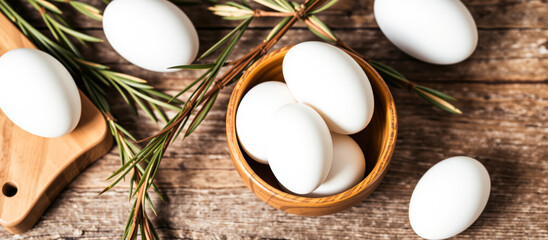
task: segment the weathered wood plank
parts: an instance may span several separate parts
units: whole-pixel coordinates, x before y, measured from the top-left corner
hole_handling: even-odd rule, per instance
[[[548,28],[548,2],[541,0],[494,0],[490,1],[474,0],[465,0],[464,3],[469,9],[473,16],[479,28]],[[341,1],[328,10],[321,14],[321,18],[332,28],[377,28],[373,13],[373,4],[374,0],[365,0],[363,1]],[[218,28],[233,27],[237,25],[237,21],[227,21],[211,15],[207,8],[210,5],[204,4],[196,4],[192,5],[182,5],[181,7],[193,22],[197,28]],[[101,23],[82,16],[71,9],[61,5],[61,7],[76,25],[83,28],[101,28]],[[40,26],[45,27],[40,17],[29,5],[17,5],[32,19],[32,23]],[[272,27],[280,20],[275,18],[267,18],[252,22],[251,27]],[[105,5],[102,1],[90,0],[84,1],[90,3],[100,9],[104,9]],[[295,26],[304,27],[303,23],[299,23]]]
[[[478,47],[470,59],[476,60],[495,59],[543,59],[548,58],[548,31],[540,29],[512,29],[508,30],[480,30]],[[334,33],[363,55],[373,58],[382,60],[411,59],[387,40],[379,29],[354,29],[352,30],[335,30]],[[115,53],[106,40],[102,30],[90,30],[84,32],[102,39],[106,42],[90,45],[93,47],[83,48],[83,53],[92,60],[108,63],[121,63],[119,55]],[[235,53],[235,57],[241,56],[255,46],[261,43],[264,38],[269,32],[269,30],[254,30],[248,30],[243,37]],[[321,40],[306,29],[295,29],[288,32],[277,45],[278,47],[294,44],[305,41],[317,41]],[[215,43],[227,34],[231,30],[211,30],[207,29],[198,31],[200,38],[200,53],[204,52]],[[213,61],[216,54],[203,60],[204,62]]]
[[[477,81],[481,82],[548,81],[548,31],[535,29],[531,30],[505,30],[501,31],[487,30],[480,30],[480,36],[479,45],[475,53],[467,60],[460,64],[445,66],[432,65],[414,59],[400,51],[387,40],[379,30],[359,30],[346,30],[334,31],[338,36],[363,55],[376,60],[384,62],[396,68],[409,78],[413,80],[426,81]],[[156,78],[166,84],[173,84],[169,80],[184,77],[198,77],[201,72],[183,71],[178,73],[162,74],[143,71],[132,65],[128,66],[126,61],[113,51],[109,44],[105,42],[98,44],[94,44],[84,50],[84,55],[95,61],[105,63],[125,72],[142,73],[147,79]],[[251,30],[243,37],[231,59],[239,58],[262,41],[261,39],[268,34],[268,30]],[[304,29],[289,31],[283,39],[277,44],[275,48],[312,40],[319,40],[316,36]],[[202,30],[198,32],[201,38],[201,53],[229,31]],[[102,31],[98,30],[86,31],[92,35],[105,39]],[[213,62],[218,52],[207,58],[202,62]],[[172,85],[159,87],[169,89]]]

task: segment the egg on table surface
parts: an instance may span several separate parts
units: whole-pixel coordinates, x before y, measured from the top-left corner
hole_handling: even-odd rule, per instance
[[[332,163],[333,151],[333,145],[330,133],[326,124],[319,114],[311,108],[303,104],[297,103],[291,103],[282,107],[274,113],[268,137],[267,157],[269,165],[277,180],[287,189],[292,192],[299,194],[308,194],[315,190],[326,178]]]
[[[324,182],[315,190],[306,196],[313,197],[321,197],[339,194],[351,188],[360,182],[364,178],[366,167],[366,161],[363,153],[360,147],[351,137],[335,133],[331,133],[333,145],[333,155],[332,164],[328,175]]]
[[[410,223],[414,231],[420,236],[427,239],[444,239],[454,236],[467,229],[479,217],[486,205],[490,194],[490,180],[489,175],[485,167],[478,161],[469,157],[459,156],[446,159],[436,164],[427,171],[418,182],[411,197],[409,208],[409,215]]]
[[[59,137],[69,133],[77,126],[81,115],[81,101],[78,89],[71,75],[59,61],[45,52],[33,49],[22,48],[9,51],[0,57],[0,108],[13,123],[29,133],[47,138]]]
[[[189,18],[174,4],[166,0],[114,0],[105,8],[103,19],[103,25],[105,36],[115,51],[130,62],[142,68],[153,71],[164,72],[176,71],[176,69],[168,69],[172,66],[191,64],[197,55],[199,44],[197,32]]]
[[[350,56],[342,50],[327,43],[310,41],[297,44],[288,51],[283,60],[283,75],[288,86],[294,97],[299,101],[315,109],[323,118],[331,131],[342,134],[354,134],[364,129],[372,118],[374,107],[374,100],[372,88],[367,76],[358,63]]]
[[[253,159],[261,163],[267,164],[267,137],[273,115],[281,107],[287,104],[297,102],[288,90],[286,83],[275,81],[268,81],[259,84],[250,89],[244,96],[239,104],[236,116],[236,129],[239,140],[244,151]]]
[[[472,16],[463,3],[459,0],[375,0],[374,7],[374,14],[377,22],[381,30],[388,39],[401,50],[410,55],[420,60],[435,64],[453,64],[462,61],[470,56],[474,51],[477,45],[478,38],[478,34],[475,22]]]

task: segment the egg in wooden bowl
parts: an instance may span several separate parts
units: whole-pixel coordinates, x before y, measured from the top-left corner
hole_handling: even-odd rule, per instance
[[[364,178],[348,190],[337,194],[323,197],[310,197],[290,193],[283,188],[268,165],[260,163],[252,159],[244,150],[238,137],[236,127],[236,117],[239,104],[246,93],[255,86],[266,81],[277,81],[284,82],[282,67],[283,59],[292,46],[288,46],[272,52],[266,55],[252,65],[244,74],[235,86],[228,105],[226,124],[227,138],[231,158],[236,169],[243,181],[252,192],[269,205],[288,213],[306,216],[317,216],[335,213],[353,206],[362,201],[375,190],[386,173],[395,147],[397,128],[397,118],[394,101],[388,88],[384,81],[376,71],[365,61],[352,53],[346,52],[356,61],[366,74],[370,82],[374,97],[374,110],[371,120],[365,129],[350,136],[357,142],[363,153],[366,160],[366,168]]]

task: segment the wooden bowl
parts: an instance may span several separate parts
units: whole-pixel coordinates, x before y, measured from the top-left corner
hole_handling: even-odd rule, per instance
[[[245,73],[234,88],[228,105],[226,126],[228,146],[234,166],[248,188],[269,205],[288,213],[306,216],[316,216],[330,214],[341,211],[357,204],[365,199],[368,195],[372,193],[379,184],[387,171],[395,145],[397,130],[397,117],[394,102],[388,87],[378,73],[366,62],[354,56],[355,60],[361,65],[370,80],[375,99],[375,108],[373,117],[366,129],[352,136],[360,146],[365,155],[366,163],[366,177],[359,183],[352,188],[342,193],[333,196],[314,198],[298,196],[282,191],[269,166],[257,162],[250,158],[241,148],[236,132],[235,119],[238,106],[245,93],[254,86],[265,81],[284,81],[282,73],[282,61],[285,55],[292,46],[288,46],[268,54],[252,65]]]

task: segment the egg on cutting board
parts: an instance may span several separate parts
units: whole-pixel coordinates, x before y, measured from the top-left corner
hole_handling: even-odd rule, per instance
[[[315,190],[326,178],[331,167],[333,154],[333,145],[330,133],[326,124],[320,115],[309,106],[299,103],[291,103],[282,107],[274,113],[268,137],[267,156],[270,168],[281,185],[290,191],[299,194],[308,194]]]
[[[33,49],[22,48],[9,51],[0,57],[0,108],[9,119],[16,125],[28,132],[38,136],[51,138],[65,135],[71,132],[78,124],[81,114],[81,101],[78,89],[71,75],[59,61],[45,52]]]
[[[103,15],[103,27],[106,38],[116,52],[130,62],[142,68],[153,71],[162,72],[176,71],[178,69],[169,69],[170,67],[192,63],[197,54],[199,45],[198,36],[195,28],[189,18],[174,4],[166,0],[114,0],[106,8]]]
[[[332,164],[327,177],[323,183],[315,190],[306,196],[313,197],[321,197],[333,195],[341,193],[351,188],[360,182],[364,178],[366,167],[366,161],[363,153],[360,147],[351,137],[335,133],[331,133],[333,145],[333,155]]]
[[[285,80],[291,92],[298,101],[311,107],[319,113],[325,121],[331,131],[342,134],[354,134],[364,129],[372,118],[374,107],[374,101],[373,92],[368,77],[358,63],[349,55],[342,50],[327,43],[311,41],[297,44],[288,51],[283,60],[282,69]]]
[[[267,136],[273,115],[279,108],[287,104],[297,102],[291,94],[285,83],[276,81],[268,81],[259,84],[250,89],[244,96],[239,104],[236,116],[236,129],[239,140],[243,149],[250,157],[259,162],[264,164],[268,164],[267,155]]]
[[[435,64],[453,64],[462,61],[470,56],[474,51],[477,45],[478,39],[478,34],[475,22],[472,16],[464,4],[459,0],[375,0],[374,5],[374,12],[375,18],[381,30],[388,39],[401,50],[410,55],[420,60]]]
[[[458,156],[443,160],[433,166],[421,177],[414,190],[411,197],[409,207],[409,217],[410,223],[414,231],[420,236],[427,239],[444,239],[454,236],[467,229],[479,217],[486,205],[490,194],[491,183],[489,175],[485,167],[478,161],[472,158],[463,156]]]

